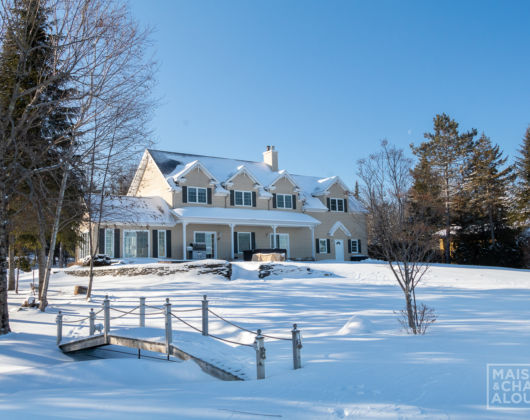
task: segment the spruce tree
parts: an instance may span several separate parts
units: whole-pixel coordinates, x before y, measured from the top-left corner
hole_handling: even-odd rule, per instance
[[[521,225],[526,227],[530,226],[530,125],[526,131],[522,146],[519,150],[519,155],[516,159],[516,168],[517,180],[515,201],[516,213],[515,218]]]
[[[504,167],[507,160],[502,154],[498,145],[492,145],[491,141],[484,133],[480,138],[475,142],[469,166],[469,175],[464,184],[470,198],[469,203],[473,213],[477,215],[476,224],[480,224],[482,219],[482,226],[487,226],[490,236],[491,245],[495,245],[495,226],[505,226],[507,219],[507,191],[510,184],[514,179],[513,166]]]
[[[428,167],[434,177],[437,181],[438,195],[433,198],[433,207],[443,205],[443,218],[445,231],[444,242],[444,259],[446,263],[451,263],[451,253],[450,248],[453,222],[456,209],[455,210],[454,202],[461,189],[462,181],[462,176],[466,162],[472,150],[473,140],[477,133],[476,128],[461,134],[458,129],[459,124],[444,113],[433,118],[434,128],[433,132],[423,134],[427,141],[423,142],[417,147],[412,146],[413,153],[419,158],[420,164]]]

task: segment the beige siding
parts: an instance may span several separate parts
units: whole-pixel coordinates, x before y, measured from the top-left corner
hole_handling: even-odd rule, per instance
[[[173,206],[173,197],[168,184],[152,158],[148,155],[148,162],[135,196],[140,196],[144,197],[153,196],[159,196],[165,200],[170,206]]]

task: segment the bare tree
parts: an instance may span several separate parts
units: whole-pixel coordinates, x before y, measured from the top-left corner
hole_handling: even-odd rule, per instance
[[[43,311],[47,304],[47,292],[55,245],[59,229],[66,188],[72,169],[85,170],[93,165],[96,147],[99,161],[106,160],[108,166],[119,160],[118,151],[130,151],[124,140],[125,129],[120,131],[119,141],[115,136],[109,153],[100,152],[110,147],[101,145],[106,140],[97,133],[100,120],[128,112],[129,130],[133,129],[133,116],[143,112],[141,119],[149,114],[146,108],[130,106],[124,95],[147,98],[153,72],[153,63],[139,61],[147,45],[148,31],[142,31],[132,19],[123,3],[111,0],[33,0],[25,3],[45,8],[52,18],[48,21],[51,59],[46,73],[37,74],[33,84],[27,88],[21,81],[30,69],[35,73],[39,69],[31,68],[29,58],[33,51],[32,43],[35,39],[36,17],[32,22],[31,15],[21,26],[13,12],[16,0],[0,0],[0,43],[4,45],[8,27],[21,29],[10,33],[19,51],[12,86],[1,86],[3,99],[0,123],[0,335],[10,331],[7,302],[7,263],[9,204],[21,191],[21,185],[36,185],[38,174],[52,173],[57,180],[58,191],[51,201],[55,202],[50,232],[49,250],[41,296],[40,307]],[[45,116],[64,106],[74,107],[77,111],[64,134],[37,148],[29,142],[29,132],[36,128]],[[46,97],[45,92],[52,84],[68,79],[68,90],[60,98]],[[49,150],[61,144],[65,151],[56,162],[51,163],[47,158]],[[124,127],[125,116],[116,126]],[[145,124],[141,121],[138,127],[145,128]]]
[[[415,290],[429,267],[429,262],[433,256],[434,244],[427,225],[423,222],[423,218],[416,208],[413,213],[409,197],[409,191],[412,181],[411,173],[412,163],[411,159],[407,158],[402,150],[390,145],[386,140],[381,143],[381,151],[359,161],[357,174],[361,182],[361,200],[369,210],[369,230],[371,246],[379,257],[387,261],[392,272],[405,296],[407,324],[411,332],[415,334],[424,332],[420,325],[426,321],[420,316],[429,312],[417,306]]]

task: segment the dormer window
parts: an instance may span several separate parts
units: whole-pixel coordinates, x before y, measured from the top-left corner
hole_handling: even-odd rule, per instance
[[[251,207],[252,205],[252,192],[248,191],[235,191],[235,205],[238,206],[246,206]]]
[[[188,203],[199,203],[206,204],[207,202],[207,190],[206,188],[194,187],[189,187],[187,188],[188,192]]]
[[[328,208],[330,211],[335,212],[347,212],[347,208],[346,201],[344,198],[328,198],[327,200]]]
[[[183,203],[204,204],[212,204],[212,188],[195,187],[191,187],[183,186],[182,189],[182,199]]]
[[[276,196],[276,200],[277,208],[284,209],[292,209],[293,207],[292,205],[293,199],[292,195],[288,194],[277,194]]]

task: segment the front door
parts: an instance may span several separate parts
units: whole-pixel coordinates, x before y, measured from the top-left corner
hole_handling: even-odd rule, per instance
[[[335,259],[338,261],[344,261],[344,249],[343,240],[336,239],[335,242]]]

